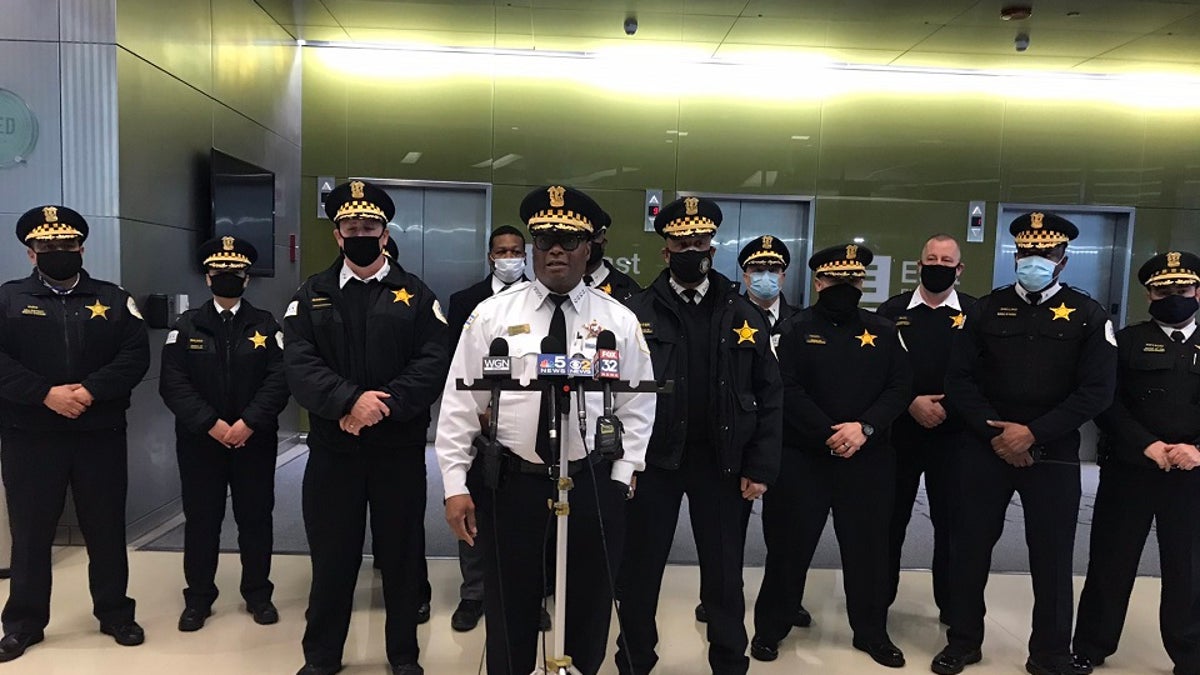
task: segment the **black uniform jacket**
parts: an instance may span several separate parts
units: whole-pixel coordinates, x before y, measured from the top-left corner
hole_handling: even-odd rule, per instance
[[[1088,296],[1064,285],[1056,294],[1035,307],[1022,300],[1011,285],[997,289],[980,299],[967,313],[964,329],[955,336],[946,377],[946,401],[960,417],[969,432],[987,442],[1001,431],[987,424],[988,420],[1016,422],[1028,426],[1035,438],[1035,444],[1052,453],[1060,446],[1069,460],[1077,454],[1078,428],[1111,406],[1115,384],[1116,356],[1111,326],[1104,308]]]
[[[342,263],[340,257],[330,268],[309,278],[298,290],[284,317],[286,376],[294,398],[310,412],[310,436],[323,448],[352,452],[362,446],[424,445],[431,407],[442,391],[448,370],[447,326],[433,292],[419,279],[392,261],[389,273],[379,283],[384,287],[366,316],[366,372],[355,381],[353,373],[353,348],[343,316],[344,301],[338,281]],[[390,411],[383,421],[362,431],[359,437],[341,431],[338,422],[366,390],[385,391],[390,397],[384,400]]]
[[[604,260],[602,264],[608,268],[608,274],[603,283],[596,287],[620,302],[625,303],[634,295],[644,290],[632,278],[614,267],[608,260]]]
[[[59,296],[43,284],[36,270],[28,277],[0,285],[0,410],[0,426],[27,429],[65,430],[89,430],[123,428],[132,389],[141,381],[149,366],[149,350],[147,329],[130,295],[117,285],[92,278],[83,271],[72,293]],[[93,395],[94,403],[78,418],[73,421],[47,408],[42,402],[52,386],[79,382]]]
[[[876,447],[887,446],[890,426],[907,408],[912,399],[912,375],[908,358],[892,322],[861,308],[854,319],[837,324],[810,306],[794,314],[781,328],[777,350],[784,387],[784,446],[827,452],[825,441],[835,433],[833,425],[852,422],[866,423],[876,429],[860,452],[868,452]]]
[[[711,324],[710,356],[714,382],[692,383],[680,379],[687,372],[687,348],[682,319],[678,313],[676,295],[669,282],[669,271],[664,270],[651,286],[625,303],[638,316],[658,381],[675,380],[674,393],[658,395],[655,420],[647,454],[647,464],[672,470],[681,466],[688,423],[709,425],[723,472],[770,485],[778,475],[780,457],[782,388],[778,367],[762,313],[738,293],[736,284],[713,270],[709,272],[710,292],[714,294],[715,308]],[[688,386],[709,387],[712,417],[702,420],[687,420]],[[740,338],[737,329],[747,328],[748,339]]]
[[[1182,344],[1175,344],[1154,321],[1148,321],[1126,327],[1117,334],[1118,354],[1117,392],[1112,406],[1097,421],[1107,435],[1109,456],[1120,461],[1157,470],[1157,465],[1143,454],[1146,447],[1155,442],[1197,444],[1200,440],[1200,332],[1194,332],[1191,338]]]
[[[232,320],[232,341],[225,341],[223,322],[211,300],[181,315],[163,347],[159,390],[164,401],[175,415],[177,433],[204,436],[220,418],[231,425],[241,418],[258,436],[268,437],[274,446],[279,415],[287,403],[289,395],[283,367],[282,332],[271,313],[255,307],[244,299]]]
[[[787,320],[800,311],[799,308],[788,303],[785,297],[781,294],[779,298],[780,303],[779,308],[779,316],[771,330],[772,335],[778,335]],[[761,312],[765,321],[769,323],[769,312],[765,309],[759,306],[744,292],[743,297]]]
[[[447,315],[448,319],[448,337],[449,351],[452,356],[456,348],[466,321],[470,315],[481,302],[493,295],[493,275],[489,275],[481,281],[457,292],[450,296]]]

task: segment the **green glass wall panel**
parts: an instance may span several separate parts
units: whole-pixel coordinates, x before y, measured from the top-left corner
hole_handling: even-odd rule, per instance
[[[213,81],[211,0],[177,0],[170,2],[148,2],[144,0],[117,0],[117,41],[119,45],[202,91],[211,93]]]
[[[816,193],[819,149],[821,142],[821,106],[819,102],[791,102],[732,100],[709,96],[680,97],[679,106],[677,188],[691,191],[811,195]]]
[[[212,34],[213,94],[216,99],[295,143],[300,144],[300,110],[278,103],[296,98],[300,87],[299,50],[294,39],[255,4],[241,0],[212,0]]]
[[[821,110],[820,167],[818,194],[899,199],[964,200],[992,200],[999,194],[1004,103],[1001,99],[983,96],[864,94],[839,97],[825,102]]]
[[[323,175],[343,176],[349,172],[348,155],[348,136],[350,121],[347,113],[348,99],[348,89],[347,78],[337,70],[321,66],[310,50],[301,50],[305,53],[302,62],[302,83],[303,101],[301,121],[302,135],[302,166],[304,175],[313,177]],[[307,219],[309,209],[301,209],[302,215]],[[305,189],[309,189],[311,181],[305,180]]]
[[[493,180],[498,183],[534,185],[563,181],[584,188],[640,188],[671,185],[676,169],[674,140],[679,128],[678,104],[673,97],[620,93],[569,81],[546,82],[532,77],[496,79],[494,117],[495,139],[494,155],[483,155],[494,162]]]
[[[1146,135],[1143,164],[1142,182],[1139,203],[1148,206],[1175,206],[1194,209],[1200,207],[1200,121],[1200,111],[1148,111],[1146,115]],[[1200,223],[1193,221],[1193,225],[1200,227]]]
[[[1006,102],[1002,156],[1002,200],[1016,202],[1040,202],[1078,204],[1135,204],[1141,196],[1141,174],[1146,127],[1144,115],[1140,110],[1108,104],[1016,99]]]

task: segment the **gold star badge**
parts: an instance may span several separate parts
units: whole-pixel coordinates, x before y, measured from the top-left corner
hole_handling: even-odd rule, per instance
[[[404,287],[399,290],[391,292],[395,295],[393,302],[404,302],[407,306],[411,306],[410,300],[415,296],[411,295]]]
[[[267,336],[261,334],[256,330],[253,336],[247,338],[253,345],[253,349],[261,348],[266,349]]]
[[[612,295],[612,287],[610,283],[602,286],[599,288],[608,295]]]
[[[760,330],[749,326],[748,320],[744,320],[743,327],[733,329],[733,331],[738,337],[738,344],[745,342],[756,343],[754,335]]]
[[[1050,308],[1054,315],[1052,320],[1058,320],[1060,319],[1070,321],[1070,314],[1077,310],[1074,308],[1067,308],[1064,301],[1059,307]]]
[[[875,347],[875,340],[878,336],[872,334],[866,329],[864,329],[864,334],[855,337],[860,340],[860,347],[870,346]]]
[[[965,315],[961,312],[955,316],[951,317],[952,324],[952,328],[961,329],[964,327],[965,321]]]
[[[97,299],[94,305],[84,307],[92,312],[90,319],[99,317],[107,319],[106,312],[111,308],[104,305]]]

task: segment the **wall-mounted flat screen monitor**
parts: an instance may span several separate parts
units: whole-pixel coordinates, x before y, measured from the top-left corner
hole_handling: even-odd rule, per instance
[[[219,237],[229,235],[248,241],[257,249],[258,259],[248,272],[254,276],[274,276],[275,268],[274,232],[275,228],[275,174],[270,171],[213,148],[211,154],[212,237]]]

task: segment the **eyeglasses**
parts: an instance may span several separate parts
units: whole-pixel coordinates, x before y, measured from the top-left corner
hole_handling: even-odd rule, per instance
[[[536,248],[542,251],[548,251],[556,246],[560,246],[563,250],[569,252],[575,250],[587,239],[581,235],[567,234],[538,234],[533,236],[533,241]]]

